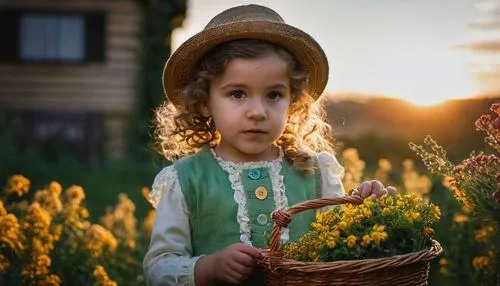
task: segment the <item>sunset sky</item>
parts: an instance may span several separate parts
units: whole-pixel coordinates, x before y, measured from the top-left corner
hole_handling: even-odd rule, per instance
[[[187,17],[182,27],[174,31],[173,42],[174,49],[183,41],[202,29],[214,15],[225,9],[237,5],[254,3],[270,7],[277,11],[287,22],[311,34],[324,48],[330,63],[330,76],[327,93],[340,96],[340,94],[382,95],[401,98],[420,105],[427,105],[441,102],[447,99],[468,97],[486,93],[500,92],[500,0],[483,1],[479,0],[338,0],[270,0],[266,1],[206,0],[188,0]],[[481,24],[481,29],[472,29],[471,24]],[[485,55],[476,51],[487,49]],[[488,15],[495,14],[496,20]],[[496,30],[486,29],[495,26]],[[483,76],[479,81],[477,74]]]

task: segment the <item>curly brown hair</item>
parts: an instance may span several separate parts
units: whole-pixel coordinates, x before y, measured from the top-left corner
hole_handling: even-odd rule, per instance
[[[155,110],[155,132],[160,152],[167,159],[172,161],[196,152],[205,145],[216,146],[220,140],[221,136],[211,118],[203,116],[202,111],[208,102],[210,82],[215,77],[222,74],[230,61],[235,58],[252,59],[272,55],[276,55],[288,63],[288,71],[290,78],[291,91],[293,98],[289,110],[289,117],[283,133],[275,143],[283,149],[285,158],[291,162],[294,168],[307,175],[314,174],[312,159],[314,152],[323,151],[334,153],[333,141],[329,124],[324,120],[325,114],[321,102],[315,102],[314,98],[310,96],[306,90],[308,75],[291,53],[279,45],[262,40],[252,39],[244,39],[224,43],[209,51],[198,63],[191,73],[189,83],[182,92],[181,106],[175,107],[171,102],[165,102]]]

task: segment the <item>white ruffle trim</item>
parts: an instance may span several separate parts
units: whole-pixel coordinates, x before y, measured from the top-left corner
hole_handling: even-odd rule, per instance
[[[154,180],[150,194],[149,200],[153,207],[156,209],[160,201],[161,196],[164,189],[173,189],[173,185],[178,181],[176,169],[175,169],[174,165],[170,165],[170,166],[163,168],[157,175]]]
[[[248,210],[246,193],[245,193],[242,181],[241,174],[244,169],[263,168],[268,168],[273,190],[273,196],[275,203],[275,209],[283,209],[288,207],[288,201],[285,193],[284,178],[280,173],[282,165],[283,156],[283,152],[281,148],[279,150],[279,154],[278,158],[270,161],[236,163],[224,160],[218,156],[212,148],[210,150],[213,156],[223,170],[228,173],[228,178],[234,191],[234,201],[238,204],[237,221],[240,226],[240,241],[245,244],[252,245],[251,240],[251,225]],[[289,228],[283,228],[280,239],[282,243],[288,242],[289,238]]]

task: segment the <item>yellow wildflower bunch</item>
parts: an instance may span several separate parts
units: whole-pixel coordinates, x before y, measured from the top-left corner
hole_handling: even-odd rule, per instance
[[[112,209],[108,209],[107,213],[100,219],[101,224],[106,228],[112,231],[121,245],[132,250],[136,250],[137,228],[137,220],[135,217],[135,204],[129,199],[127,195],[123,193],[119,195],[119,203]]]
[[[94,285],[97,286],[116,286],[118,285],[115,281],[111,280],[109,276],[104,267],[100,265],[99,265],[94,269],[93,274],[97,281],[98,282]]]
[[[101,226],[97,224],[93,224],[87,229],[83,238],[83,245],[89,252],[92,257],[96,258],[105,254],[109,252],[114,252],[117,247],[117,243],[116,239],[112,233],[108,230]]]
[[[315,221],[311,224],[312,230],[296,241],[286,244],[284,248],[284,257],[289,259],[310,262],[358,259],[377,258],[390,256],[418,251],[430,246],[434,231],[431,226],[440,219],[441,214],[438,207],[425,201],[417,194],[398,195],[394,196],[386,195],[377,200],[367,199],[360,205],[345,204],[322,213],[317,213]]]
[[[4,191],[5,196],[9,196],[13,194],[17,194],[18,197],[20,197],[27,193],[28,193],[30,186],[31,183],[28,179],[21,175],[13,175],[9,180],[7,184],[7,186]]]
[[[84,204],[86,194],[81,186],[74,185],[64,190],[58,182],[53,182],[32,194],[23,198],[29,192],[30,180],[20,175],[16,175],[9,179],[6,186],[0,196],[0,285],[144,285],[141,262],[137,259],[144,255],[138,252],[143,249],[145,244],[140,239],[147,240],[139,234],[137,220],[134,215],[136,205],[125,195],[120,195],[118,204],[105,215],[100,225],[91,223],[90,213]],[[154,216],[154,211],[150,216],[150,221]]]

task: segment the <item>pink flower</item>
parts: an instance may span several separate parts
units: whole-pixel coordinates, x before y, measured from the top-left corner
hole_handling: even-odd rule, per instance
[[[492,123],[493,127],[498,130],[499,128],[500,130],[500,117],[497,117]]]
[[[491,116],[489,115],[481,115],[479,119],[477,119],[475,123],[476,129],[478,131],[486,130],[488,126],[491,121]]]
[[[491,105],[490,110],[494,112],[498,115],[500,115],[500,103],[495,103]]]

